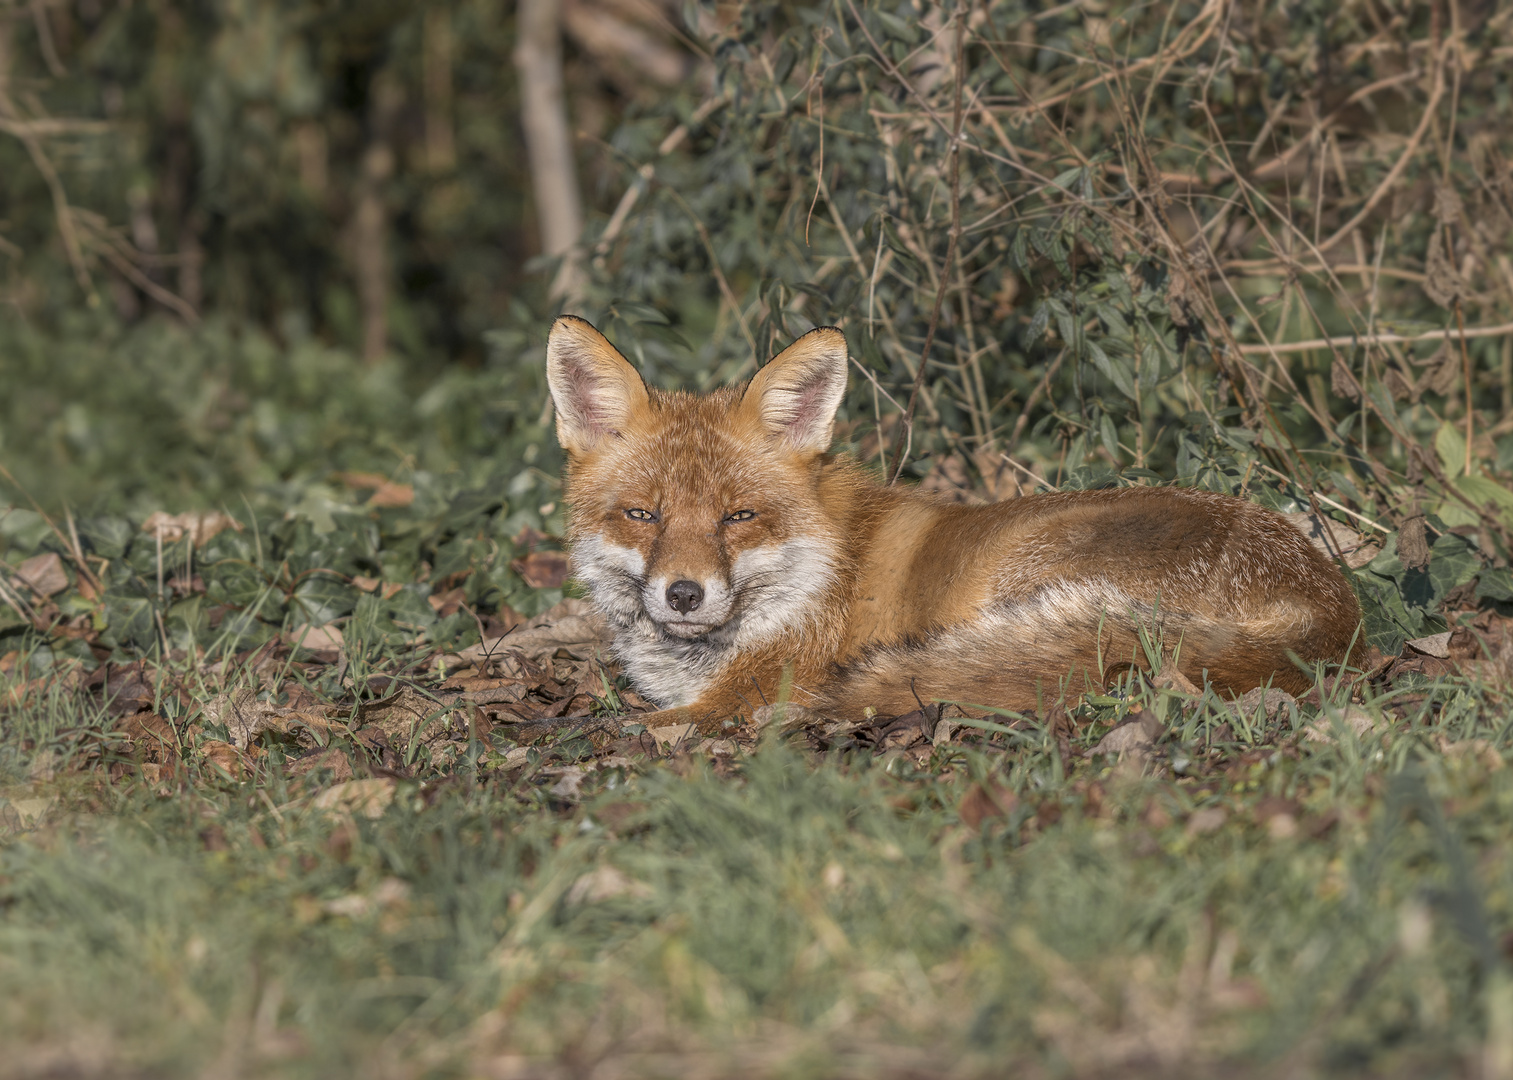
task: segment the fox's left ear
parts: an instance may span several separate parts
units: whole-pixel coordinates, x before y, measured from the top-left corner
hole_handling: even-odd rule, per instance
[[[846,340],[840,330],[828,326],[809,331],[768,363],[752,380],[742,399],[741,410],[755,412],[764,426],[801,454],[817,455],[828,451],[832,442],[834,420],[847,384],[849,358]]]
[[[587,453],[608,439],[618,437],[639,412],[648,406],[648,394],[640,375],[603,335],[585,320],[570,315],[558,318],[549,333],[547,349],[547,380],[556,411],[559,443],[571,454]]]

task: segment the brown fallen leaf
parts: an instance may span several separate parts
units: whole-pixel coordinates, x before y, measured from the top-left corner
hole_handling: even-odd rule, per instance
[[[989,780],[971,786],[958,805],[958,813],[961,819],[969,828],[976,829],[989,817],[1009,817],[1018,804],[1018,796],[1010,789],[1004,788]]]
[[[511,568],[532,588],[560,588],[567,579],[569,572],[568,555],[559,551],[534,551],[511,562]]]
[[[311,652],[339,652],[345,643],[341,629],[333,624],[329,624],[313,627],[307,624],[302,624],[283,633],[280,638],[286,644],[303,648]]]
[[[460,663],[481,664],[487,660],[514,652],[538,662],[550,657],[560,649],[565,649],[583,659],[588,659],[608,649],[612,639],[607,625],[597,613],[564,615],[548,622],[545,614],[531,621],[527,625],[501,637],[487,639],[456,654]]]
[[[753,726],[760,730],[774,723],[784,732],[819,726],[823,721],[819,714],[808,708],[791,702],[780,702],[776,704],[758,706],[753,711],[752,716]],[[862,725],[857,724],[853,729]]]
[[[1337,712],[1330,710],[1303,728],[1302,736],[1304,740],[1328,744],[1334,743],[1333,723],[1336,719],[1345,728],[1353,732],[1358,736],[1364,736],[1375,729],[1377,721],[1371,714],[1356,706],[1347,704],[1343,709]]]
[[[461,586],[439,593],[434,593],[427,598],[429,606],[442,618],[448,617],[458,611],[466,599],[465,591]]]
[[[40,598],[51,597],[68,586],[68,578],[61,559],[56,553],[48,552],[25,560],[13,571],[16,578],[27,585]]]
[[[244,528],[236,519],[220,511],[190,512],[174,515],[159,511],[149,516],[143,523],[141,531],[159,536],[165,543],[172,543],[188,535],[192,547],[199,547],[221,532],[229,528],[239,532]]]
[[[257,693],[248,687],[233,692],[219,694],[203,705],[203,723],[224,726],[232,745],[239,749],[246,749],[259,734],[266,730],[283,730],[277,707],[258,699]]]
[[[386,877],[377,884],[371,893],[351,893],[322,902],[322,909],[327,914],[351,918],[361,918],[380,910],[402,908],[407,904],[410,893],[410,886],[402,880],[394,877]]]
[[[1296,700],[1288,692],[1278,689],[1268,689],[1257,687],[1247,692],[1231,702],[1227,703],[1229,709],[1242,719],[1249,720],[1260,714],[1266,723],[1276,722],[1289,709],[1296,711]]]
[[[1198,808],[1189,816],[1184,832],[1186,836],[1191,837],[1207,834],[1218,830],[1228,821],[1228,814],[1222,807],[1214,806]]]
[[[383,777],[351,780],[336,784],[319,793],[312,801],[312,807],[319,810],[358,813],[375,820],[381,817],[394,798],[397,786],[392,778]]]
[[[178,738],[171,722],[158,714],[146,711],[125,716],[117,726],[117,730],[131,739],[134,748],[149,762],[161,763],[176,759],[178,751]]]
[[[1450,654],[1449,647],[1452,631],[1445,632],[1415,639],[1408,640],[1405,644],[1418,652],[1428,656],[1443,659],[1449,658]]]
[[[586,770],[579,766],[574,765],[562,767],[541,769],[542,775],[555,775],[559,777],[558,781],[549,789],[551,794],[567,802],[577,802],[580,798],[580,787],[587,774]]]
[[[410,506],[414,501],[414,490],[412,485],[385,481],[368,499],[366,505],[375,508],[402,508]]]
[[[424,744],[446,736],[452,728],[454,717],[450,707],[408,686],[404,686],[396,693],[378,701],[365,703],[358,708],[357,726],[374,729],[392,746],[403,749],[413,738]]]
[[[1307,512],[1284,515],[1296,527],[1330,560],[1339,559],[1352,569],[1358,569],[1372,561],[1381,551],[1380,544],[1338,521]]]
[[[1130,715],[1129,719],[1106,734],[1094,748],[1085,755],[1089,757],[1100,755],[1115,756],[1121,760],[1127,757],[1142,759],[1149,757],[1162,731],[1160,723],[1151,713],[1142,710]]]
[[[1202,690],[1189,679],[1173,664],[1166,664],[1154,680],[1154,686],[1159,689],[1170,689],[1183,694],[1196,696],[1201,694]]]
[[[905,749],[921,741],[929,741],[932,737],[941,712],[941,705],[929,705],[898,717],[887,724],[878,737],[877,744],[880,749]]]
[[[304,776],[321,769],[330,770],[333,783],[350,780],[354,777],[348,755],[339,747],[331,746],[299,758],[292,762],[287,769],[289,775],[295,777]]]
[[[650,899],[655,893],[649,885],[631,878],[613,866],[605,864],[579,877],[569,889],[565,897],[565,902],[569,907],[585,903],[596,903],[622,896],[627,896],[638,899]]]
[[[202,739],[197,749],[207,764],[214,766],[231,779],[241,779],[246,771],[246,761],[243,754],[228,742],[212,739]]]
[[[685,749],[698,739],[697,725],[689,723],[648,728],[646,733],[651,737],[659,749]]]
[[[148,672],[141,660],[111,668],[106,673],[103,690],[111,715],[120,716],[153,708],[157,698],[156,676]]]
[[[1401,524],[1398,537],[1397,552],[1400,560],[1405,567],[1412,570],[1421,570],[1426,568],[1430,561],[1430,548],[1427,536],[1427,523],[1424,515],[1420,514],[1406,520]]]

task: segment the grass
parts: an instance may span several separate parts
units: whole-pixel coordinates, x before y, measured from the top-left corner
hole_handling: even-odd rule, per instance
[[[604,1075],[1158,1075],[1500,1075],[1513,1044],[1507,938],[1513,904],[1508,723],[1474,683],[1448,676],[1410,696],[1390,692],[1357,705],[1379,722],[1363,735],[1336,723],[1326,741],[1301,734],[1318,710],[1305,705],[1245,724],[1215,700],[1142,687],[1079,707],[1061,727],[1003,723],[891,754],[813,730],[770,734],[752,750],[700,747],[668,755],[615,747],[588,758],[550,744],[514,757],[497,733],[445,765],[340,782],[271,748],[235,781],[193,748],[153,768],[108,733],[112,718],[62,689],[8,715],[0,881],[0,1075],[543,1076]],[[1091,753],[1112,724],[1147,711],[1164,717],[1166,733],[1146,761]]]

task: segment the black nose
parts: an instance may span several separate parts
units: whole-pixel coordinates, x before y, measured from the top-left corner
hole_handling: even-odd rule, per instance
[[[698,608],[702,602],[705,592],[699,583],[685,579],[676,581],[669,585],[666,591],[667,602],[677,612],[686,614]]]

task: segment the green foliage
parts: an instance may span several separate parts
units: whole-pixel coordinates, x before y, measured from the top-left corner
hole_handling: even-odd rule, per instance
[[[392,362],[369,366],[310,337],[288,344],[218,321],[191,331],[158,321],[125,330],[100,319],[78,318],[66,344],[26,326],[0,323],[0,380],[8,389],[0,401],[0,459],[21,489],[54,509],[68,503],[145,515],[155,509],[227,506],[238,511],[248,498],[261,507],[317,506],[334,498],[332,475],[344,471],[375,472],[422,484],[435,474],[444,488],[501,488],[533,463],[556,461],[555,440],[541,423],[542,372],[454,368],[422,381]],[[513,490],[517,497],[539,483],[528,475]]]

